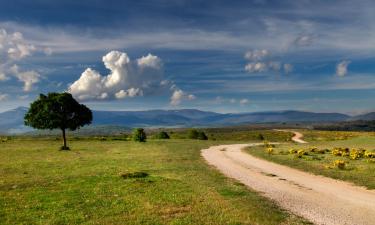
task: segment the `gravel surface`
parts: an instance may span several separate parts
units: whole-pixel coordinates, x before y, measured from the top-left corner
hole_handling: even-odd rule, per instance
[[[243,148],[261,144],[237,144],[233,145],[227,145],[215,146],[202,150],[202,155],[207,162],[215,167],[227,176],[238,180],[249,187],[259,192],[263,195],[273,200],[279,205],[295,214],[305,218],[316,224],[335,225],[375,225],[375,191],[356,186],[350,183],[337,180],[304,172],[254,157],[242,151]]]

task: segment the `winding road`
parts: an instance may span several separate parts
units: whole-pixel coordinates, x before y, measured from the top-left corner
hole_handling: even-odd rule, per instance
[[[288,210],[307,219],[316,224],[333,225],[375,225],[375,191],[356,186],[350,183],[308,173],[261,159],[252,156],[242,151],[243,148],[262,144],[258,144],[241,144],[214,146],[207,149],[203,149],[201,153],[204,159],[224,174],[241,182],[252,189],[273,200],[283,208]],[[293,140],[300,143],[302,135],[296,132]]]

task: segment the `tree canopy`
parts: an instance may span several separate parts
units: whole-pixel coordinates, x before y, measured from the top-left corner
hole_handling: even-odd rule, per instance
[[[66,143],[65,130],[69,129],[73,131],[79,128],[92,122],[92,113],[90,109],[84,105],[79,103],[74,99],[70,93],[48,93],[48,95],[40,94],[39,98],[30,105],[30,109],[26,114],[24,119],[25,125],[30,126],[37,129],[61,129],[64,143],[63,149],[68,149]]]

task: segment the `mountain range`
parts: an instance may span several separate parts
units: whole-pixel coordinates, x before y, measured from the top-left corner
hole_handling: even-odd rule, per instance
[[[352,117],[348,115],[339,113],[320,113],[297,111],[278,111],[264,112],[242,113],[219,113],[204,111],[193,109],[181,109],[177,110],[158,110],[136,111],[93,111],[93,122],[92,126],[96,126],[111,125],[129,127],[186,127],[199,126],[204,127],[223,126],[247,124],[253,123],[296,122],[337,122],[359,120],[375,120],[375,113],[370,113]],[[0,113],[0,133],[20,133],[33,130],[23,125],[23,118],[28,109],[25,107],[18,108]]]

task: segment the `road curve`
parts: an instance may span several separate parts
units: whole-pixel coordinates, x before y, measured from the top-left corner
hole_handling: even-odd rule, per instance
[[[254,157],[242,151],[243,148],[261,144],[235,144],[229,145],[214,146],[207,149],[203,149],[201,153],[204,159],[224,174],[241,182],[247,186],[259,192],[263,195],[273,200],[282,207],[290,211],[307,219],[316,224],[333,225],[375,225],[375,191],[356,186],[349,183],[333,179],[304,172]]]
[[[304,135],[302,133],[294,131],[287,130],[283,130],[275,129],[275,131],[287,132],[291,132],[295,134],[294,135],[292,138],[292,141],[303,144],[307,143],[309,143],[303,140],[302,139]]]

